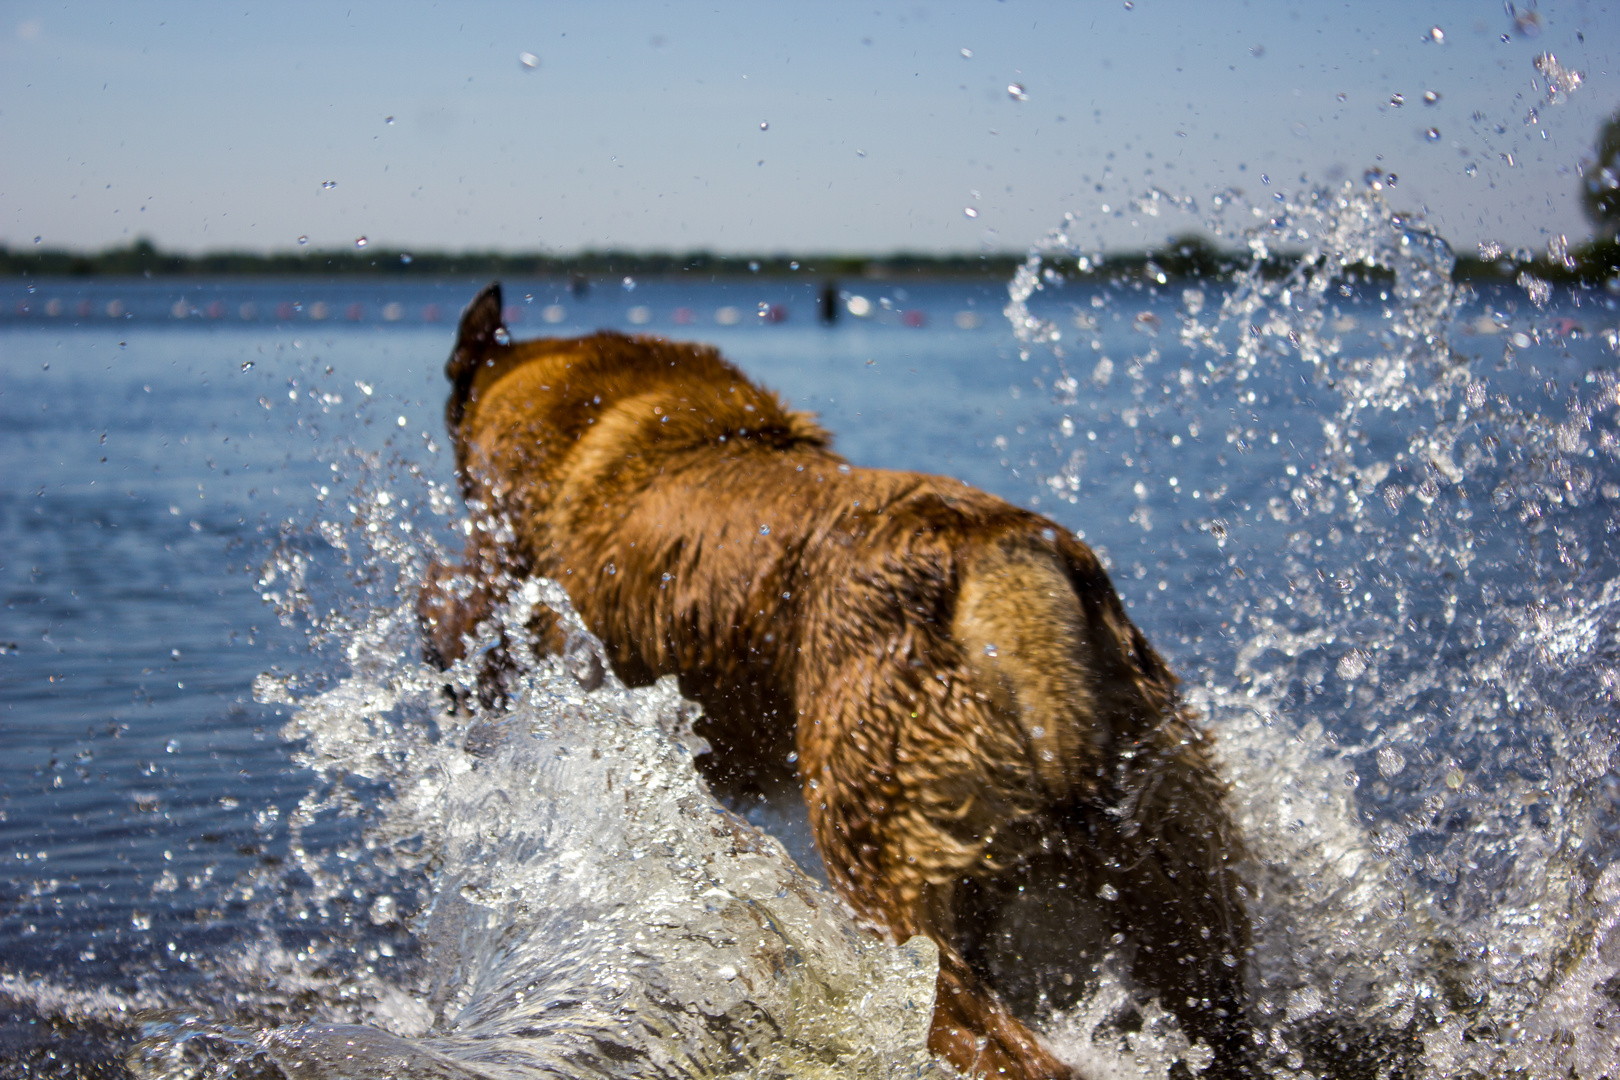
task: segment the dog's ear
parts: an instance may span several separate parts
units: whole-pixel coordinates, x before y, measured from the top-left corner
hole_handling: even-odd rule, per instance
[[[503,301],[499,282],[492,282],[477,294],[461,315],[456,343],[445,369],[447,378],[454,384],[447,406],[447,423],[453,436],[457,433],[472,386],[474,374],[479,363],[494,346],[507,340],[501,324]]]

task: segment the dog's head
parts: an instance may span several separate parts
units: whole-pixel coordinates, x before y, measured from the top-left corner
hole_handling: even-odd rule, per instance
[[[636,461],[667,465],[684,452],[702,449],[739,451],[752,446],[815,448],[824,452],[832,439],[811,414],[788,409],[775,394],[752,383],[711,346],[603,331],[580,339],[543,338],[515,344],[503,324],[500,283],[490,283],[474,299],[463,313],[446,372],[453,387],[445,412],[464,495],[484,499],[516,487],[546,486],[580,472]]]

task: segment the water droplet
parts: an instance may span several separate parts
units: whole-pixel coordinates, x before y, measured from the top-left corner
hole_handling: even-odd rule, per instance
[[[1347,101],[1347,94],[1341,92],[1336,95],[1336,100],[1341,103]]]
[[[302,246],[303,245],[307,245],[308,241],[307,235],[300,235],[297,239],[297,243]]]
[[[1438,25],[1431,27],[1428,33],[1428,39],[1438,44],[1443,44],[1445,40],[1445,33]]]
[[[1128,11],[1134,9],[1134,5],[1133,0],[1124,0],[1124,9]]]
[[[1270,183],[1269,175],[1262,173],[1261,176],[1261,180],[1263,185],[1269,185]]]
[[[857,149],[856,153],[858,157],[864,158],[868,154],[862,149]]]
[[[622,278],[621,285],[622,289],[627,292],[633,292],[636,287],[636,283],[633,277],[627,275]]]
[[[1426,131],[1425,136],[1427,140],[1432,142],[1440,140],[1440,131],[1436,128],[1431,128]]]
[[[1423,100],[1426,105],[1435,105],[1440,99],[1441,95],[1433,90],[1424,92]]]
[[[254,361],[246,361],[241,364],[241,371],[246,372],[254,367]]]
[[[1396,186],[1399,177],[1395,174],[1389,173],[1386,179],[1388,186],[1392,187]]]
[[[1533,63],[1535,68],[1547,81],[1546,90],[1549,102],[1554,105],[1562,104],[1567,95],[1577,90],[1584,80],[1584,74],[1574,69],[1566,67],[1560,63],[1554,54],[1547,52],[1535,57]]]
[[[411,264],[413,261],[413,256],[408,253],[401,253],[400,258],[400,263],[407,265]]]
[[[369,918],[374,925],[383,926],[394,922],[397,918],[397,905],[393,897],[387,894],[376,897],[369,909]]]
[[[974,55],[972,50],[964,47],[960,49],[960,54],[963,59],[971,59]]]
[[[1010,83],[1007,88],[1007,92],[1010,98],[1016,101],[1024,101],[1028,100],[1028,95],[1024,86],[1019,83]]]
[[[759,533],[762,535],[769,535],[771,531],[770,527],[766,524],[759,525]]]
[[[177,753],[180,749],[180,742],[176,739],[170,738],[165,745],[165,752],[171,754]]]
[[[761,121],[759,125],[759,130],[763,131],[767,131],[769,127],[768,121]]]
[[[385,117],[385,125],[394,125],[395,121],[395,117],[390,115]]]
[[[36,235],[33,239],[33,243],[37,245],[41,243],[43,237]]]
[[[1396,93],[1391,96],[1390,105],[1398,108],[1404,106],[1404,95],[1400,93]]]
[[[756,260],[751,260],[748,265],[749,271],[756,273],[760,271],[760,263]]]
[[[977,218],[978,216],[978,211],[974,208],[968,207],[963,209],[964,216],[970,219]]]
[[[323,190],[328,190],[335,189],[338,183],[334,180],[328,180],[323,182],[321,186]]]
[[[1387,746],[1380,749],[1377,754],[1377,765],[1380,775],[1389,780],[1401,773],[1406,765],[1406,759],[1398,750]]]
[[[989,657],[993,658],[999,656],[997,646],[991,642],[984,645],[984,654]]]
[[[535,54],[531,52],[520,52],[518,58],[521,65],[525,70],[536,70],[540,64],[540,58]]]
[[[504,326],[496,328],[493,335],[496,343],[504,346],[510,344],[512,339],[510,334],[506,328]]]
[[[1452,769],[1445,774],[1444,781],[1447,786],[1454,790],[1458,789],[1463,785],[1464,779],[1463,775],[1460,770]]]
[[[355,244],[356,248],[363,248],[367,246],[369,242],[366,236],[363,235],[355,239]]]
[[[1097,890],[1096,895],[1103,900],[1111,902],[1118,899],[1119,894],[1117,890],[1113,885],[1105,883]]]
[[[1340,658],[1335,667],[1335,671],[1340,678],[1348,681],[1357,679],[1368,667],[1368,657],[1361,649],[1351,649]]]

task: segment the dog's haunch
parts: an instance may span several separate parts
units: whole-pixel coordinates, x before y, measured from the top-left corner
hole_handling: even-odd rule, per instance
[[[513,343],[500,326],[500,287],[491,284],[467,308],[447,370],[453,388],[446,411],[463,496],[504,522],[504,528],[474,531],[460,572],[436,567],[418,603],[430,658],[448,666],[512,584],[534,574],[559,581],[621,678],[634,686],[671,673],[704,710],[705,776],[723,792],[800,788],[829,878],[858,913],[901,940],[921,932],[939,944],[941,961],[930,1047],[962,1071],[1028,1079],[1073,1075],[1022,1021],[1075,1000],[1101,951],[1121,939],[1131,976],[1217,1052],[1213,1075],[1244,1074],[1243,972],[1249,932],[1235,866],[1243,855],[1203,738],[1179,703],[1172,674],[1129,618],[1095,555],[1058,524],[948,478],[851,467],[812,416],[790,410],[706,346],[611,334]],[[560,630],[541,617],[528,628],[535,649],[560,651]],[[499,699],[499,650],[484,669],[486,705]]]

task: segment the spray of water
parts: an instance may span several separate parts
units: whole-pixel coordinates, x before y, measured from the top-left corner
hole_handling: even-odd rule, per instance
[[[1250,257],[1228,281],[1174,286],[1158,266],[1101,288],[1063,279],[1094,264],[1071,220],[1037,246],[1010,286],[1009,316],[1025,358],[1055,365],[1043,495],[1064,507],[1127,506],[1130,526],[1102,546],[1128,593],[1161,579],[1162,606],[1132,609],[1186,678],[1186,692],[1217,739],[1251,849],[1252,1007],[1263,1066],[1274,1075],[1599,1077],[1619,1073],[1620,963],[1614,705],[1620,678],[1620,591],[1612,546],[1620,382],[1598,358],[1610,309],[1587,297],[1579,320],[1528,289],[1476,296],[1452,284],[1449,248],[1417,219],[1391,209],[1378,177],[1255,204],[1233,191],[1198,205],[1151,192],[1132,208],[1144,217],[1182,217]],[[286,537],[260,576],[264,596],[332,660],[310,675],[266,674],[255,692],[294,711],[285,733],[316,782],[291,813],[261,822],[287,856],[232,885],[228,901],[249,906],[263,939],[195,966],[211,980],[203,992],[153,986],[115,1003],[67,1002],[64,1011],[152,1009],[130,1065],[141,1077],[358,1076],[923,1076],[943,1073],[924,1050],[936,967],[927,942],[889,943],[868,932],[771,837],[713,800],[692,767],[694,708],[669,685],[622,687],[554,584],[529,581],[452,672],[422,666],[411,604],[427,562],[492,520],[454,517],[454,496],[403,462],[362,459],[353,495]],[[1088,998],[1043,1025],[1055,1046],[1088,1077],[1176,1077],[1210,1059],[1103,957]],[[472,691],[482,653],[525,624],[535,604],[559,611],[572,629],[564,656],[520,655],[505,709],[481,710]]]
[[[1153,521],[1197,535],[1187,601],[1207,628],[1179,664],[1196,682],[1188,691],[1221,742],[1240,815],[1255,852],[1255,1006],[1273,1069],[1331,1069],[1332,1056],[1415,1075],[1614,1075],[1620,957],[1614,836],[1617,571],[1613,554],[1617,386],[1602,325],[1614,318],[1603,294],[1571,297],[1560,317],[1531,283],[1478,296],[1453,282],[1450,248],[1416,217],[1391,208],[1381,176],[1361,183],[1273,196],[1259,205],[1232,190],[1212,198],[1209,213],[1154,192],[1131,207],[1146,218],[1169,210],[1251,257],[1226,283],[1183,289],[1179,303],[1153,264],[1132,280],[1065,292],[1064,269],[1089,262],[1072,218],[1037,245],[1011,284],[1007,314],[1025,351],[1056,360],[1053,403],[1065,412],[1052,437],[1047,489],[1064,501],[1135,490],[1141,545],[1113,544],[1116,568],[1163,550]],[[1110,345],[1098,327],[1141,306],[1133,321],[1150,336],[1127,362],[1094,356]],[[1124,395],[1085,395],[1106,385],[1117,366],[1129,380]],[[1150,505],[1143,492],[1179,475],[1188,480]],[[1175,304],[1174,342],[1159,337],[1158,313]],[[1095,449],[1068,442],[1086,425],[1106,434]]]
[[[892,945],[855,924],[846,907],[795,864],[779,843],[716,803],[690,763],[704,743],[690,731],[697,710],[668,681],[635,690],[619,684],[558,585],[530,580],[452,672],[424,667],[415,633],[414,592],[436,543],[409,505],[447,510],[443,491],[405,466],[364,459],[348,525],[317,524],[326,553],[312,555],[306,534],[290,533],[263,571],[262,588],[285,618],[309,623],[311,640],[340,651],[346,673],[322,689],[268,674],[255,687],[259,699],[296,705],[284,734],[318,782],[286,823],[291,865],[275,874],[262,925],[311,928],[307,950],[287,947],[288,930],[220,966],[219,976],[254,1004],[244,1023],[177,1009],[155,1014],[129,1062],[142,1077],[258,1076],[270,1065],[291,1077],[430,1075],[448,1077],[775,1075],[846,1077],[932,1076],[936,1070],[925,1048],[938,958],[926,938]],[[474,693],[481,654],[527,622],[539,603],[556,608],[571,629],[565,656],[538,657],[522,652],[501,710],[479,710]],[[322,598],[320,584],[340,566],[365,580]],[[449,708],[448,685],[474,702]],[[486,520],[465,520],[461,529],[500,527]],[[298,999],[269,1011],[279,993]]]

